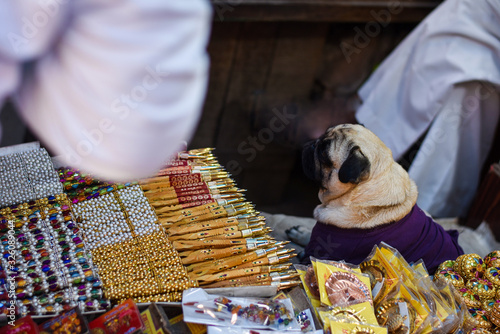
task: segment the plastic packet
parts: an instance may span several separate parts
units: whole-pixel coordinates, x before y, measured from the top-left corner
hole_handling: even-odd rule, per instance
[[[376,306],[375,312],[379,325],[388,327],[389,332],[394,332],[421,333],[428,323],[429,311],[422,303],[418,296],[416,296],[400,281],[397,286]]]
[[[427,269],[422,259],[420,259],[412,265],[412,268],[417,276],[418,277],[428,277],[429,279],[429,274]]]
[[[279,331],[267,330],[259,330],[242,328],[234,327],[209,326],[208,326],[207,329],[207,334],[261,334],[265,333],[274,334],[282,334],[301,333],[294,331],[285,331],[277,330]],[[315,330],[317,331],[309,332],[309,334],[323,334],[323,330]]]
[[[360,333],[381,334],[387,334],[388,332],[387,328],[376,325],[364,324],[354,323],[342,322],[330,321],[330,334]]]
[[[243,298],[233,297],[230,298],[218,295],[209,295],[202,288],[187,289],[183,292],[182,307],[185,322],[199,323],[208,325],[233,326],[248,328],[280,330],[300,330],[300,326],[295,318],[293,309],[290,299],[278,299],[274,300],[270,299]]]
[[[314,257],[311,256],[310,259],[313,264],[316,262],[320,262],[334,266],[339,268],[342,269],[350,271],[354,271],[358,273],[361,273],[361,268],[357,265],[351,264],[344,261],[336,261],[332,260],[318,259]]]
[[[300,276],[300,279],[304,287],[306,294],[311,301],[311,305],[315,308],[321,306],[320,296],[318,284],[316,276],[314,269],[312,265],[307,266],[303,265],[295,264],[294,266]]]
[[[313,320],[313,316],[311,310],[309,309],[305,309],[298,313],[298,315],[296,312],[296,319],[300,326],[301,332],[306,332],[308,333],[317,331]]]
[[[384,242],[381,242],[379,245],[380,250],[384,257],[391,263],[395,270],[401,273],[406,275],[410,280],[414,279],[415,272],[398,250]]]
[[[346,270],[320,261],[316,261],[316,274],[318,281],[321,303],[328,306],[347,306],[353,304],[367,301],[373,304],[371,293],[369,276],[350,270]]]
[[[456,311],[455,303],[452,299],[449,303],[440,291],[440,289],[431,278],[426,270],[422,260],[419,260],[415,265],[416,272],[420,277],[420,278],[417,284],[420,290],[425,291],[424,295],[428,301],[428,305],[432,307],[432,312],[439,321],[439,326],[434,325],[433,327],[434,331],[438,331],[444,333],[450,333],[455,331],[460,325],[460,318]]]
[[[316,309],[318,316],[323,325],[323,326],[325,333],[330,333],[330,325],[329,308],[325,307],[320,307]]]
[[[370,281],[373,299],[376,304],[386,297],[399,281],[399,276],[398,274],[390,263],[383,255],[377,245],[375,246],[369,256],[359,265],[362,272],[370,277]]]
[[[299,306],[291,295],[288,294],[281,290],[277,295],[273,297],[273,300],[280,299],[290,299],[293,309],[295,317],[300,327],[301,332],[315,332],[316,330],[314,319],[312,312],[316,313],[315,309],[311,312],[310,308],[304,308]]]
[[[330,320],[352,322],[368,324],[374,325],[378,325],[378,322],[374,312],[373,306],[368,302],[364,302],[344,307],[339,306],[335,307],[323,307],[318,309],[318,313],[321,313],[320,317],[323,319],[325,317],[329,317]]]
[[[457,315],[459,324],[456,332],[457,332],[463,329],[466,332],[472,328],[468,328],[467,322],[466,320],[469,314],[468,309],[461,297],[457,295],[457,289],[453,285],[442,280],[434,281],[434,282],[447,305],[450,305],[454,311]]]

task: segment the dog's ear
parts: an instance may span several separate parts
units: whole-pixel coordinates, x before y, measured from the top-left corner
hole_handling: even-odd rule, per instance
[[[370,169],[370,163],[366,156],[361,152],[359,147],[357,145],[351,149],[347,158],[342,165],[339,170],[338,176],[341,183],[354,183],[356,184],[362,181],[365,176],[369,173]]]

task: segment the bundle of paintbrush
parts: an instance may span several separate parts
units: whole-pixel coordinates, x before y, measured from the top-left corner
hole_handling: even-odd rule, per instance
[[[294,270],[289,270],[290,264],[285,262],[295,255],[292,249],[285,249],[286,242],[277,242],[267,234],[272,230],[265,225],[265,218],[255,211],[253,204],[244,200],[244,190],[238,189],[229,175],[217,161],[213,155],[211,149],[201,149],[181,153],[162,170],[157,177],[147,179],[139,182],[146,196],[154,208],[159,221],[167,231],[168,237],[179,254],[182,262],[188,270],[190,278],[197,281],[202,287],[230,287],[252,285],[275,285],[281,288],[297,285],[300,281],[296,279],[297,275]]]

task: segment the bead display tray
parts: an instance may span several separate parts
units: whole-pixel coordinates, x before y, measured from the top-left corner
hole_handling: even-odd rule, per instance
[[[6,275],[4,280],[9,282],[4,289],[16,294],[16,303],[22,314],[30,314],[34,316],[50,316],[60,313],[65,309],[80,305],[82,310],[89,312],[97,311],[108,307],[110,302],[102,299],[102,293],[101,284],[96,274],[88,251],[82,241],[79,229],[76,225],[66,195],[62,194],[18,205],[0,209],[1,229],[0,234],[2,245],[2,273]],[[3,298],[7,297],[4,290]]]
[[[0,207],[8,206],[62,193],[63,188],[55,171],[51,159],[46,150],[40,147],[39,143],[35,142],[10,147],[0,148]]]

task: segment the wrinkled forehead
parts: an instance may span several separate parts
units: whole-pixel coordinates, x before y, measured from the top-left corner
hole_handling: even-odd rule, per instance
[[[340,125],[328,128],[324,134],[319,138],[322,139],[327,139],[336,141],[337,140],[344,140],[347,135],[352,134],[356,132],[355,128],[350,124],[343,124],[341,125]]]

